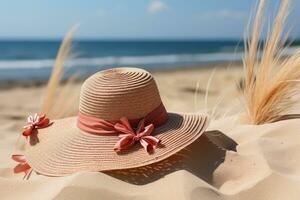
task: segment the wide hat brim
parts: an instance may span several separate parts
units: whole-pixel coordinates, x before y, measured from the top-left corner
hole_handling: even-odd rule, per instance
[[[80,171],[102,171],[126,169],[140,167],[158,162],[171,156],[183,149],[200,137],[207,127],[209,121],[207,116],[198,114],[184,114],[168,113],[169,119],[165,124],[155,129],[152,135],[161,140],[161,144],[156,148],[154,152],[149,154],[145,150],[138,142],[128,150],[117,154],[113,149],[114,146],[119,139],[117,135],[99,135],[87,133],[81,130],[77,126],[77,117],[72,117],[53,121],[52,125],[43,129],[39,129],[37,134],[31,136],[28,140],[25,153],[26,159],[28,163],[35,171],[44,175],[53,176],[65,176]]]

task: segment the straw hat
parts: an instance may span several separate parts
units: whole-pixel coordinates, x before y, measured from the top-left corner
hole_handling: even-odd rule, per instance
[[[206,129],[208,125],[208,117],[198,114],[190,114],[168,113],[163,105],[153,76],[145,70],[136,68],[115,68],[98,72],[86,80],[81,89],[79,111],[78,116],[56,120],[50,120],[51,124],[40,128],[33,134],[28,137],[25,154],[27,163],[38,173],[51,176],[62,176],[81,171],[102,171],[133,168],[152,164],[167,158],[183,149],[196,140]],[[132,136],[133,131],[136,135],[145,134],[138,136]]]

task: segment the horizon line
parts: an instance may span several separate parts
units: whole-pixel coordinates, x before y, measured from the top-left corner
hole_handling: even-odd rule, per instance
[[[157,42],[155,41],[162,42],[219,42],[217,41],[224,42],[232,42],[243,43],[245,39],[239,38],[124,38],[92,38],[79,37],[72,40],[75,42],[86,42],[92,41],[111,42],[142,42]],[[0,42],[40,42],[44,41],[55,42],[61,42],[63,38],[53,37],[15,37],[17,38],[11,37],[0,37]],[[300,42],[300,38],[288,38],[287,41],[290,42],[294,43],[296,42]],[[264,39],[260,40],[264,42]]]

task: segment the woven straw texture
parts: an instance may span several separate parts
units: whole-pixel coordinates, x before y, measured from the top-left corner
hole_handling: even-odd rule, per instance
[[[79,111],[84,114],[112,121],[118,120],[125,115],[129,119],[136,119],[144,117],[150,112],[160,105],[161,101],[157,87],[153,77],[150,73],[142,69],[130,68],[115,68],[96,73],[85,81],[81,90]]]
[[[204,132],[208,125],[208,120],[206,116],[195,114],[184,114],[168,113],[169,118],[167,122],[161,126],[156,128],[153,135],[161,140],[161,144],[152,154],[148,154],[138,142],[130,149],[120,153],[114,152],[113,148],[115,144],[119,139],[116,135],[100,135],[87,133],[81,130],[77,126],[77,117],[66,118],[59,120],[54,120],[52,125],[47,128],[38,130],[38,134],[32,136],[27,144],[25,154],[27,161],[34,170],[42,174],[52,176],[62,176],[74,173],[80,171],[104,171],[139,167],[155,163],[167,158],[186,147],[197,139]],[[151,74],[141,69],[131,68],[118,68],[99,72],[92,76],[83,84],[81,93],[80,106],[80,112],[107,120],[117,120],[124,115],[130,119],[136,119],[145,116],[159,105],[161,101],[156,84]]]

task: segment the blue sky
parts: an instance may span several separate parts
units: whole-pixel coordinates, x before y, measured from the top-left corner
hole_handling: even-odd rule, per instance
[[[61,38],[75,23],[80,23],[80,28],[76,35],[77,38],[129,38],[133,39],[154,38],[182,39],[205,38],[225,38],[230,39],[235,38],[239,39],[243,37],[244,29],[248,21],[249,15],[255,6],[257,0],[87,0],[89,1],[70,0],[0,0],[0,38]],[[289,28],[292,28],[292,36],[300,38],[300,19],[300,0],[294,0],[291,9],[291,14],[289,18]],[[280,0],[269,0],[269,11],[274,11]]]

